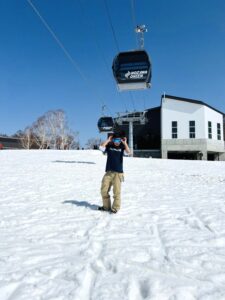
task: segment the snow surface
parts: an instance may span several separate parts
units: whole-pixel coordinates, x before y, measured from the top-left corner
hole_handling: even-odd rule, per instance
[[[101,205],[100,186],[105,167],[106,157],[99,151],[25,151],[0,151],[0,168],[1,172],[0,193],[0,300],[69,300],[73,299],[80,300],[139,300],[143,299],[166,300],[225,300],[225,162],[220,162],[160,160],[139,158],[124,158],[125,178],[122,189],[122,209],[117,215],[97,211],[97,205]]]

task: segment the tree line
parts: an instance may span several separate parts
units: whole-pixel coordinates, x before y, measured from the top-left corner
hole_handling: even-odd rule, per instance
[[[66,114],[64,110],[60,109],[56,110],[51,110],[47,112],[43,115],[38,118],[32,125],[28,126],[24,130],[20,130],[10,137],[20,138],[21,143],[23,148],[28,149],[34,148],[39,149],[54,149],[63,150],[76,149],[80,149],[80,146],[78,137],[79,133],[74,131],[69,128]],[[86,148],[91,149],[97,149],[100,143],[101,143],[101,139],[97,138],[89,138],[86,144]],[[0,136],[8,136],[3,134]]]
[[[28,149],[34,148],[41,149],[58,149],[62,150],[69,149],[75,149],[79,148],[78,133],[73,131],[69,128],[67,119],[66,115],[64,111],[60,109],[56,110],[52,110],[47,112],[43,115],[39,117],[32,125],[28,126],[23,130],[18,131],[14,136],[20,138],[23,148]]]

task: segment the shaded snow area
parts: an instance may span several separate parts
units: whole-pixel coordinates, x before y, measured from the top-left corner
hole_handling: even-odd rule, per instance
[[[0,195],[0,300],[133,300],[151,299],[158,300],[225,300],[225,162],[219,162],[160,160],[141,158],[124,158],[125,180],[122,189],[122,207],[117,215],[97,211],[97,206],[101,205],[100,186],[105,167],[106,157],[99,151],[26,151],[0,151],[0,168],[1,172]]]

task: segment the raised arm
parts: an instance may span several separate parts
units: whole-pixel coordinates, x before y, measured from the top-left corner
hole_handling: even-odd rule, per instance
[[[130,155],[131,153],[130,149],[127,143],[127,138],[126,137],[121,140],[125,148],[125,151],[127,155]]]
[[[110,135],[107,140],[100,144],[99,148],[103,153],[105,151],[106,147],[112,140],[113,136],[111,135]]]
[[[100,144],[102,145],[99,146],[104,147],[106,147],[108,144],[109,143],[112,141],[112,137],[114,136],[110,135],[107,140]]]

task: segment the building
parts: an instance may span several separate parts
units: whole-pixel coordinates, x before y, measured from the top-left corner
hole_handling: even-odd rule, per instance
[[[163,158],[186,159],[219,160],[225,160],[225,150],[224,146],[225,134],[224,126],[225,122],[225,114],[201,101],[168,95],[161,96],[161,106],[146,110],[146,122],[143,126],[139,123],[134,123],[134,156],[141,156]],[[128,137],[128,124],[123,121],[122,129],[126,131]],[[132,117],[132,114],[127,115]]]
[[[152,108],[145,111],[145,120],[146,120],[145,124],[138,122],[134,122],[133,129],[133,138],[134,152],[134,156],[143,157],[148,157],[161,158],[161,106]],[[136,113],[131,113],[125,116],[123,116],[125,120],[119,128],[126,132],[126,136],[129,137],[129,123],[126,119],[126,117],[135,117],[141,114],[138,112],[134,112]],[[118,122],[118,118],[116,118],[115,121]],[[129,143],[129,138],[128,141]]]
[[[224,114],[212,107],[201,101],[165,95],[161,99],[161,150],[162,158],[185,158],[192,159],[215,160],[220,160],[220,156],[224,155],[224,130],[223,126]]]
[[[21,139],[19,138],[14,138],[10,137],[0,136],[0,144],[2,145],[1,148],[4,149],[21,149],[23,148],[21,143]]]

